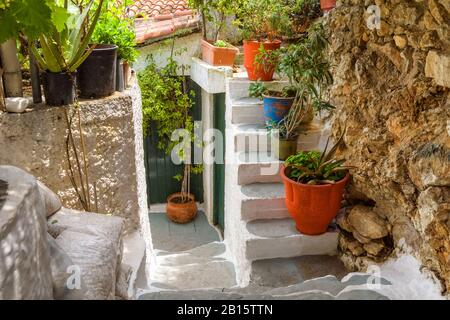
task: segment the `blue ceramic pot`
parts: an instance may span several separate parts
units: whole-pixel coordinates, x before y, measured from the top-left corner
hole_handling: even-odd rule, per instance
[[[294,97],[291,98],[277,97],[263,95],[264,115],[267,122],[273,121],[278,123],[287,115],[294,101]]]

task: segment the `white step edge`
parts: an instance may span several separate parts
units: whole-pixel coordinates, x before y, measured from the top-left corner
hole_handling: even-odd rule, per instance
[[[281,183],[281,177],[279,172],[283,163],[282,161],[266,152],[239,152],[236,156],[238,167],[237,185],[246,185],[256,183]]]
[[[321,235],[313,236],[305,235],[298,232],[295,227],[295,222],[291,219],[283,219],[279,220],[258,220],[247,223],[247,230],[251,236],[246,242],[246,258],[252,261],[266,259],[295,257],[309,255],[337,255],[338,233],[336,229],[331,229],[327,232]]]
[[[283,183],[256,183],[254,184],[246,185],[241,187],[241,218],[245,221],[249,221],[265,219],[282,219],[290,217],[285,204],[285,195]]]

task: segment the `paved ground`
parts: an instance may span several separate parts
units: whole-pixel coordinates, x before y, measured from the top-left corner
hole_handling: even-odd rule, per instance
[[[215,241],[221,241],[217,231],[208,223],[205,214],[200,210],[195,220],[187,224],[177,224],[170,221],[167,217],[165,213],[150,213],[149,216],[154,248],[160,250],[171,252],[176,252],[188,250]]]
[[[257,261],[253,263],[252,283],[264,287],[283,287],[299,283],[309,279],[326,276],[327,275],[333,275],[340,279],[348,273],[343,264],[337,257],[331,256],[301,256],[303,257],[274,259]]]

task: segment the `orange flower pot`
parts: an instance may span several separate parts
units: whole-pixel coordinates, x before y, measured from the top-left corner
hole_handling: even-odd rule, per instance
[[[202,53],[202,60],[214,66],[233,66],[236,56],[239,51],[239,49],[233,46],[225,48],[221,47],[217,47],[213,45],[207,41],[203,40],[201,41]]]
[[[196,217],[198,209],[195,200],[194,195],[188,194],[189,201],[181,204],[181,200],[182,194],[180,193],[176,193],[171,195],[167,198],[167,202],[166,213],[169,219],[174,222],[178,223],[183,224],[187,223],[191,221]]]
[[[336,216],[341,206],[344,189],[348,182],[350,175],[348,174],[342,179],[335,184],[319,185],[309,185],[296,182],[287,177],[285,173],[286,168],[283,166],[280,172],[285,187],[286,205],[290,214],[295,221],[297,230],[303,234],[310,235],[318,235],[326,232],[329,225]]]
[[[320,0],[320,3],[322,11],[327,12],[331,10],[336,7],[336,0]]]
[[[268,41],[265,42],[251,41],[244,40],[244,66],[247,71],[249,80],[256,81],[258,80],[263,81],[269,81],[273,80],[274,70],[275,72],[275,66],[266,66],[266,68],[260,65],[255,63],[255,59],[259,52],[259,49],[262,43],[266,51],[270,51],[279,49],[281,45],[281,41],[277,40],[272,42]]]

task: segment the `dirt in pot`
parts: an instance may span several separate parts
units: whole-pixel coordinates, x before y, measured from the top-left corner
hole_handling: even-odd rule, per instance
[[[175,197],[171,199],[171,202],[175,204],[183,204],[193,202],[193,200],[188,197],[187,196],[183,202],[183,198],[180,196],[176,197]]]

